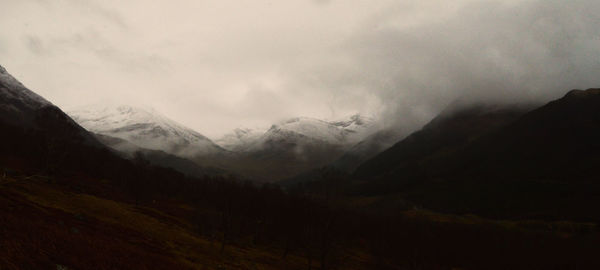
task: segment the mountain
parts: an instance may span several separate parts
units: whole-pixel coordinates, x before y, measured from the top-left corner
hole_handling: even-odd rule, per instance
[[[414,166],[433,156],[441,156],[454,151],[463,147],[476,138],[510,123],[531,109],[528,105],[502,105],[480,103],[466,104],[459,100],[450,105],[420,130],[412,134],[358,167],[354,175],[360,178],[366,177],[370,178],[393,174],[401,170],[412,171]]]
[[[342,156],[331,164],[331,166],[342,171],[348,172],[352,172],[361,164],[390,147],[403,138],[404,131],[397,128],[386,128],[388,129],[383,129],[367,137],[363,140],[353,146]]]
[[[0,66],[0,131],[0,160],[4,166],[11,166],[26,169],[34,174],[50,175],[61,172],[63,173],[76,170],[85,170],[102,176],[109,172],[106,168],[123,166],[126,162],[113,154],[91,134],[81,127],[59,108],[27,88],[8,73],[4,68]]]
[[[169,154],[163,151],[146,149],[139,147],[123,139],[108,136],[99,134],[95,134],[96,138],[105,145],[115,150],[121,156],[127,159],[133,160],[137,160],[141,159],[146,162],[152,165],[167,168],[171,168],[186,175],[194,177],[199,177],[221,175],[227,174],[223,171],[215,168],[203,167],[188,159]]]
[[[0,140],[2,144],[0,148],[0,160],[6,163],[11,163],[22,159],[38,173],[49,174],[60,171],[88,169],[88,173],[94,172],[103,175],[111,172],[105,167],[119,168],[128,167],[127,162],[119,157],[120,153],[111,152],[106,146],[126,152],[123,156],[129,159],[140,157],[152,165],[174,169],[188,175],[198,177],[220,173],[217,169],[202,167],[188,160],[171,155],[162,151],[145,149],[119,138],[102,135],[92,134],[78,124],[56,106],[27,88],[7,72],[4,68],[0,66],[0,125],[1,129]],[[109,119],[102,119],[106,124],[111,123]],[[133,156],[134,151],[139,156]]]
[[[57,107],[42,97],[30,90],[8,73],[4,67],[0,66],[0,119],[3,123],[13,125],[27,129],[51,129],[56,133],[69,134],[89,144],[97,144],[94,138],[88,134]]]
[[[306,117],[298,117],[285,120],[273,125],[260,135],[259,131],[238,129],[232,134],[227,135],[217,142],[237,142],[229,145],[222,144],[223,147],[236,150],[215,166],[225,168],[261,181],[272,182],[293,176],[309,170],[327,165],[338,158],[354,145],[374,133],[378,131],[379,127],[373,119],[359,115],[353,115],[344,119],[333,121],[328,121]]]
[[[55,107],[51,103],[28,89],[11,75],[7,71],[4,67],[0,66],[0,94],[0,111],[1,109],[0,119],[5,122],[9,122],[13,124],[21,125],[31,127],[35,125],[36,116],[36,112],[45,108],[50,108]]]
[[[600,181],[600,174],[596,168],[600,161],[600,106],[600,89],[590,89],[586,90],[572,90],[560,99],[551,102],[525,115],[517,121],[497,132],[474,142],[462,155],[465,160],[477,165],[463,174],[482,175],[494,172],[498,177],[513,178],[533,178],[544,179],[548,181],[571,182]]]
[[[225,151],[206,137],[191,129],[183,126],[168,118],[153,109],[126,105],[95,105],[69,111],[69,115],[77,122],[88,130],[95,133],[125,140],[134,145],[143,148],[153,150],[160,150],[181,157],[189,158],[199,155],[206,155],[220,153]],[[130,151],[130,147],[123,145],[122,151]],[[114,147],[119,147],[119,145],[114,145]]]
[[[64,113],[57,107],[42,97],[30,90],[8,73],[4,67],[0,66],[0,123],[4,125],[14,127],[3,131],[7,136],[12,132],[16,133],[28,130],[32,132],[43,133],[47,139],[58,140],[69,140],[73,143],[78,143],[85,144],[96,147],[102,147],[100,143],[92,136]],[[15,145],[7,145],[7,147],[15,147]],[[6,140],[2,143],[8,143]]]
[[[293,188],[303,183],[316,182],[333,177],[346,177],[354,171],[359,165],[385,150],[397,142],[402,138],[402,130],[395,128],[387,128],[378,131],[346,150],[341,156],[325,166],[306,171],[288,178],[278,181],[278,184],[286,188]]]
[[[446,152],[450,152],[465,146],[470,140],[513,121],[527,111],[531,107],[526,105],[514,106],[502,106],[480,102],[470,102],[460,99],[448,106],[436,117],[420,130],[402,139],[402,129],[382,129],[356,144],[325,168],[321,168],[312,172],[288,179],[282,182],[286,186],[292,186],[297,183],[310,181],[320,178],[323,170],[329,174],[336,171],[341,174],[348,173],[353,173],[353,177],[359,179],[367,179],[371,182],[369,187],[363,187],[360,193],[380,193],[393,192],[388,182],[400,185],[408,180],[397,181],[389,180],[383,186],[375,185],[387,179],[396,179],[399,170],[409,174],[419,170],[415,165],[427,160],[432,156],[440,155]]]
[[[236,152],[238,151],[242,151],[246,148],[255,143],[265,132],[264,130],[247,128],[237,128],[232,132],[227,134],[215,141],[216,144],[222,147],[227,150]]]
[[[120,157],[96,140],[94,136],[81,127],[58,108],[26,88],[0,67],[0,214],[1,218],[0,257],[0,269],[160,269],[219,268],[238,269],[250,265],[273,269],[294,269],[303,267],[303,262],[294,267],[280,258],[280,252],[270,252],[265,243],[263,248],[253,248],[252,255],[246,255],[248,251],[229,244],[225,252],[244,255],[222,259],[218,248],[206,245],[214,232],[205,230],[202,224],[216,224],[220,217],[217,206],[225,198],[232,198],[232,204],[237,210],[239,198],[249,198],[239,205],[252,205],[252,209],[267,209],[271,201],[252,186],[243,187],[232,182],[209,179],[188,178],[172,170],[151,166],[141,159],[131,162]],[[256,254],[280,260],[276,263],[246,262]],[[266,228],[259,224],[254,230],[277,231],[274,226]],[[269,224],[283,224],[261,217]],[[244,214],[233,214],[240,217],[252,211],[247,208]],[[260,220],[257,215],[251,220]],[[277,219],[281,215],[271,215]],[[279,206],[285,203],[272,203]]]
[[[373,119],[356,114],[351,116],[346,119],[338,121],[326,121],[313,118],[303,117],[292,118],[274,125],[269,129],[261,139],[262,143],[275,140],[285,140],[290,141],[307,139],[317,141],[333,145],[352,145],[360,141],[371,134],[377,131],[376,126]]]
[[[254,151],[261,148],[267,143],[278,140],[283,140],[289,142],[299,140],[312,140],[333,145],[351,145],[356,143],[373,133],[377,131],[377,127],[373,119],[357,114],[346,118],[335,121],[328,121],[307,117],[301,117],[291,118],[280,122],[273,125],[267,130],[245,128],[237,128],[232,132],[225,135],[216,141],[222,147],[232,151]]]
[[[266,131],[247,129],[237,129],[218,140],[219,145],[202,135],[171,120],[150,108],[127,106],[96,105],[68,111],[72,118],[89,131],[101,136],[101,141],[113,149],[129,154],[129,157],[143,149],[147,159],[162,162],[169,160],[169,167],[186,168],[186,173],[190,171],[189,163],[160,155],[157,159],[157,153],[148,150],[156,150],[182,158],[190,159],[201,166],[202,170],[195,168],[191,171],[216,171],[206,166],[220,168],[261,181],[273,181],[328,164],[342,155],[345,151],[364,138],[376,132],[378,127],[371,118],[356,115],[337,121],[326,121],[304,117],[293,118],[276,124]]]
[[[323,172],[324,185],[313,185],[314,194],[307,188],[302,193],[284,192],[275,185],[256,186],[221,177],[199,179],[185,176],[172,170],[151,166],[144,158],[123,159],[99,142],[140,150],[136,146],[122,139],[89,133],[56,107],[18,83],[2,67],[0,78],[0,236],[0,257],[0,269],[306,269],[410,269],[414,267],[432,269],[554,269],[598,269],[598,225],[593,222],[578,222],[570,217],[598,216],[600,203],[595,168],[598,163],[598,90],[572,92],[564,98],[493,129],[475,136],[444,154],[422,158],[420,163],[425,166],[436,160],[447,162],[452,170],[438,171],[435,178],[420,178],[422,184],[404,188],[399,195],[421,205],[467,213],[490,213],[506,207],[513,214],[525,213],[524,220],[494,220],[471,215],[453,215],[415,208],[408,210],[389,206],[389,200],[379,200],[387,209],[365,207],[377,196],[353,198],[339,192],[336,185],[346,183],[345,178],[334,172]],[[516,179],[527,185],[516,186],[509,181],[494,182],[489,170],[503,177],[526,172],[519,169],[531,167],[534,172],[541,169],[539,162],[552,167],[539,172],[546,182]],[[457,131],[451,123],[462,119],[453,115],[430,128],[442,131]],[[364,179],[365,183],[393,181],[384,174],[375,179]],[[532,220],[528,218],[552,213],[553,221]],[[505,171],[497,172],[498,161],[513,158],[506,164]],[[474,126],[482,125],[477,121],[466,121]],[[454,165],[468,163],[472,169]],[[471,209],[460,208],[461,201]],[[474,196],[479,196],[475,202],[469,201]]]
[[[473,213],[486,216],[508,218],[538,218],[598,221],[600,208],[600,174],[597,169],[600,159],[600,144],[597,139],[600,135],[600,89],[572,90],[563,97],[533,110],[495,109],[462,109],[449,114],[443,113],[423,128],[362,165],[356,170],[354,177],[365,182],[354,189],[357,194],[397,196],[426,208],[456,213]]]

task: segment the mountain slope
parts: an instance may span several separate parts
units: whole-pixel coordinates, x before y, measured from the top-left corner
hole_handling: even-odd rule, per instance
[[[593,181],[600,180],[600,174],[597,169],[597,164],[600,164],[600,105],[600,89],[590,89],[586,90],[573,90],[569,92],[562,98],[551,102],[525,115],[517,121],[498,132],[474,142],[470,148],[463,154],[463,158],[475,165],[473,169],[466,173],[477,175],[492,173],[502,177],[538,178],[556,181]]]
[[[259,137],[255,131],[249,136],[240,130],[237,135],[229,135],[248,139],[238,140],[242,143],[230,148],[238,150],[227,155],[215,166],[228,169],[261,181],[271,182],[294,176],[306,171],[324,166],[339,158],[345,151],[364,138],[378,131],[378,127],[372,119],[358,115],[354,115],[339,121],[327,121],[305,117],[292,118],[273,125]],[[201,163],[208,161],[197,161]]]
[[[523,218],[572,219],[586,221],[600,221],[600,174],[596,167],[600,162],[600,145],[597,139],[600,135],[600,90],[590,89],[585,91],[573,90],[563,97],[513,119],[486,114],[461,113],[449,118],[438,117],[420,131],[413,134],[386,151],[359,167],[354,176],[366,181],[354,190],[359,194],[397,195],[422,207],[454,213],[472,213],[499,218]],[[502,123],[489,130],[489,123]]]
[[[398,129],[383,129],[369,136],[352,147],[342,156],[331,164],[333,167],[346,172],[352,172],[361,164],[390,147],[403,138],[403,131]]]
[[[471,140],[511,122],[526,112],[530,107],[526,105],[520,106],[503,106],[488,104],[481,102],[474,103],[457,100],[444,109],[439,115],[418,131],[401,140],[402,131],[398,129],[383,129],[373,134],[351,148],[340,157],[334,161],[326,171],[338,171],[342,173],[353,173],[353,177],[370,181],[377,179],[395,179],[397,175],[411,175],[403,178],[413,179],[413,174],[421,170],[418,165],[427,160],[432,156],[443,155],[461,148],[468,144]],[[309,174],[302,175],[298,178],[287,179],[284,184],[312,181],[320,175],[322,170],[317,170]],[[370,187],[360,192],[392,192],[387,185],[383,187]],[[409,180],[404,180],[393,181],[398,184]]]
[[[20,128],[27,129],[45,130],[50,134],[55,136],[68,137],[73,140],[85,143],[92,145],[99,146],[98,142],[82,128],[72,120],[57,107],[45,99],[28,89],[11,75],[0,65],[0,121],[5,124],[12,125]]]
[[[232,132],[225,135],[216,141],[221,147],[234,151],[253,151],[262,147],[265,142],[275,140],[282,140],[291,141],[308,139],[334,145],[352,145],[379,130],[373,119],[356,114],[341,120],[335,121],[328,121],[307,117],[301,117],[291,118],[280,122],[273,125],[267,130],[245,128],[237,128]]]
[[[377,131],[377,127],[372,119],[358,115],[354,115],[346,119],[339,121],[327,121],[305,117],[292,118],[274,125],[269,129],[261,139],[262,143],[275,140],[286,140],[290,141],[307,139],[315,141],[320,141],[327,144],[344,146],[352,145],[360,141],[371,134]]]
[[[102,143],[118,152],[123,157],[127,159],[147,162],[152,165],[166,168],[170,168],[192,177],[200,177],[220,175],[225,175],[224,171],[214,168],[209,168],[203,167],[195,163],[188,159],[175,156],[159,150],[152,150],[141,148],[127,141],[122,139],[99,134],[95,134],[96,138]]]
[[[265,131],[256,129],[244,128],[236,128],[233,132],[226,134],[217,140],[216,139],[215,143],[224,148],[230,151],[242,151],[253,144],[258,141]]]
[[[12,165],[13,167],[20,168],[32,174],[48,175],[61,174],[67,174],[77,171],[83,171],[101,177],[118,174],[114,168],[129,168],[123,175],[134,171],[130,163],[120,158],[101,143],[90,133],[80,126],[61,110],[25,87],[10,75],[5,69],[1,67],[0,86],[0,140],[0,160],[4,166]]]
[[[0,158],[3,162],[11,163],[17,160],[26,160],[26,166],[35,173],[43,174],[64,173],[68,171],[86,171],[86,173],[104,176],[109,175],[120,177],[134,173],[140,168],[135,168],[130,161],[125,160],[104,145],[114,148],[125,149],[130,154],[126,158],[133,159],[132,153],[136,152],[153,165],[175,169],[189,175],[198,177],[216,172],[212,169],[202,168],[191,161],[176,157],[163,152],[144,149],[120,139],[106,136],[97,136],[89,132],[79,125],[57,107],[25,87],[7,72],[4,68],[0,67],[0,135]]]
[[[69,114],[77,122],[88,130],[95,133],[117,138],[123,139],[139,147],[154,150],[159,150],[182,157],[190,157],[201,155],[213,154],[222,152],[223,150],[206,137],[167,118],[151,108],[147,108],[122,105],[96,105],[70,111]],[[127,151],[127,148],[123,148],[122,151]]]
[[[503,106],[480,104],[469,104],[453,103],[420,130],[412,134],[363,164],[356,169],[355,176],[362,178],[366,177],[370,178],[389,175],[402,170],[413,172],[414,166],[431,157],[447,154],[463,147],[476,138],[508,124],[515,120],[529,110],[529,106]]]
[[[7,72],[6,69],[0,66],[0,120],[13,124],[31,127],[39,123],[34,123],[37,117],[36,112],[45,108],[49,108],[54,107],[51,103],[28,89]]]

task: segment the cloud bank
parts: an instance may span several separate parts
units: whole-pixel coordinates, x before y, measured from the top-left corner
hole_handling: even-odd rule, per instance
[[[545,101],[558,97],[568,89],[600,86],[600,2],[590,0],[571,1],[541,0],[420,1],[298,0],[289,1],[245,0],[198,1],[186,0],[167,1],[65,0],[4,0],[0,12],[0,62],[13,74],[31,88],[56,104],[67,108],[105,101],[147,104],[213,138],[240,126],[268,125],[284,118],[302,115],[323,118],[336,118],[356,112],[379,116],[386,125],[418,128],[456,98],[467,97],[478,99]]]

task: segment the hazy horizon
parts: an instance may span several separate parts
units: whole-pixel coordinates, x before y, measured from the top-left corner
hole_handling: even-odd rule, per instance
[[[213,139],[239,127],[267,126],[284,118],[300,116],[333,119],[357,113],[378,117],[387,125],[415,128],[431,118],[458,97],[507,101],[546,101],[560,96],[570,89],[600,87],[600,53],[600,2],[591,0],[571,1],[518,0],[506,1],[338,1],[334,0],[274,1],[166,1],[150,3],[146,1],[52,0],[3,0],[0,12],[0,64],[28,87],[57,105],[66,109],[101,102],[145,104]]]

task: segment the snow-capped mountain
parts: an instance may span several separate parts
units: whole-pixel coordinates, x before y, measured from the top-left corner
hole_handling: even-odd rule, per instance
[[[354,115],[340,120],[329,121],[306,117],[296,117],[274,124],[268,130],[253,129],[238,129],[217,141],[223,147],[234,151],[229,155],[218,166],[259,180],[271,182],[297,175],[302,172],[327,165],[339,158],[350,148],[380,129],[379,125],[371,118],[358,115]]]
[[[265,130],[258,129],[244,128],[237,128],[232,132],[227,134],[214,142],[229,151],[242,151],[247,147],[255,143],[265,132]]]
[[[380,153],[405,137],[405,130],[398,128],[387,128],[378,131],[375,133],[367,137],[347,150],[346,153],[337,160],[331,164],[334,167],[339,170],[350,172],[363,162],[371,158]]]
[[[367,137],[377,132],[381,128],[378,123],[375,122],[373,118],[360,115],[361,114],[355,114],[346,119],[341,120],[332,122],[331,123],[336,126],[342,130],[342,135],[343,139],[342,143],[347,144],[355,144],[361,141]]]
[[[140,157],[149,163],[156,166],[174,169],[184,174],[191,176],[202,177],[208,175],[220,175],[226,173],[215,168],[203,167],[188,159],[175,156],[159,150],[151,150],[142,148],[122,139],[99,134],[94,134],[99,141],[112,149],[117,150],[117,154],[124,158],[132,160]]]
[[[31,170],[34,170],[41,174],[51,174],[61,169],[69,167],[76,167],[81,168],[82,164],[91,164],[94,158],[87,155],[91,153],[102,153],[107,149],[98,140],[69,117],[59,108],[27,88],[7,72],[4,68],[0,66],[0,155],[12,157],[26,161]]]
[[[216,142],[223,147],[232,151],[250,151],[262,150],[266,144],[276,142],[297,143],[306,142],[339,146],[350,146],[359,142],[363,139],[378,131],[378,126],[372,118],[367,117],[356,114],[341,120],[333,121],[329,121],[306,117],[298,117],[285,120],[273,125],[267,130],[239,128],[217,140]]]
[[[341,145],[349,145],[354,144],[372,133],[375,126],[374,121],[370,118],[358,115],[354,115],[346,119],[339,121],[326,121],[313,118],[303,117],[293,118],[272,126],[267,132],[265,137],[278,137],[293,134],[304,136],[308,138],[325,142],[330,144]]]
[[[215,154],[223,151],[223,149],[201,134],[174,121],[164,116],[155,110],[151,108],[123,105],[106,105],[93,105],[69,111],[69,115],[82,126],[88,130],[95,133],[122,139],[142,148],[154,150],[161,150],[174,155],[182,157],[192,157],[200,155]],[[121,151],[127,151],[130,147],[126,147]]]
[[[28,89],[11,75],[0,65],[0,118],[5,121],[15,124],[27,126],[33,125],[34,117],[35,117],[34,112],[45,107],[54,107],[51,103],[45,99]]]
[[[59,108],[29,89],[7,72],[5,68],[0,65],[0,123],[22,128],[26,130],[35,130],[40,132],[52,140],[67,140],[73,143],[82,143],[89,146],[102,147],[102,145],[90,134],[83,128],[70,118]]]

